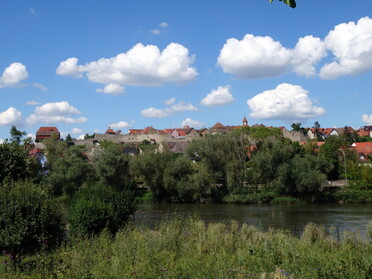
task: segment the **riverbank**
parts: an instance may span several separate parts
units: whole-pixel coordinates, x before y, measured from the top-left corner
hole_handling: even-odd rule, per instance
[[[52,253],[42,253],[29,259],[25,259],[19,269],[23,270],[11,271],[4,263],[0,271],[0,277],[5,278],[145,278],[310,278],[371,278],[372,244],[366,240],[344,236],[345,240],[340,242],[328,236],[323,229],[312,224],[307,226],[299,239],[282,230],[271,230],[264,232],[252,226],[240,225],[236,222],[207,224],[194,218],[182,219],[177,218],[161,223],[154,229],[129,226],[113,238],[105,232],[95,238],[72,241]]]

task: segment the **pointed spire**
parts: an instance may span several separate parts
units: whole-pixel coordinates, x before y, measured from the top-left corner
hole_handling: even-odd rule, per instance
[[[245,114],[242,122],[243,124],[243,126],[248,126],[248,119],[247,121]]]

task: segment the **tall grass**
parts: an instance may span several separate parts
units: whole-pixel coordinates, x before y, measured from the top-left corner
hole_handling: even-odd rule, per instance
[[[120,232],[113,238],[106,232],[95,238],[72,241],[54,252],[38,256],[24,261],[23,270],[11,271],[4,264],[0,270],[0,278],[69,278],[92,279],[136,278],[140,279],[153,278],[317,278],[372,278],[372,244],[366,240],[350,239],[340,242],[328,236],[323,229],[311,223],[306,227],[301,238],[292,237],[290,233],[280,230],[271,230],[264,232],[252,226],[239,224],[235,222],[206,224],[195,218],[182,219],[178,218],[162,222],[156,229],[142,228],[130,226]]]

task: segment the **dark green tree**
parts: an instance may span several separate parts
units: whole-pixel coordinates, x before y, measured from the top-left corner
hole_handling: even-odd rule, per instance
[[[61,238],[63,229],[60,215],[59,215],[46,192],[32,183],[20,181],[12,184],[7,184],[0,188],[0,249],[10,254],[14,265],[20,262],[22,254],[32,252],[46,245],[53,245]]]
[[[70,231],[72,235],[79,236],[92,236],[99,233],[106,228],[113,234],[126,225],[130,217],[135,211],[135,200],[132,192],[127,190],[118,191],[111,187],[100,184],[96,184],[92,185],[88,185],[77,193],[73,199],[70,207],[68,211],[68,218],[71,230]]]
[[[34,178],[37,174],[39,167],[38,163],[34,159],[30,157],[28,153],[24,147],[15,142],[9,143],[7,141],[0,145],[0,185],[5,179],[13,181],[28,179]]]
[[[111,145],[106,148],[97,151],[93,159],[93,165],[95,169],[97,177],[102,184],[107,185],[113,187],[118,190],[127,189],[131,189],[133,185],[132,177],[130,172],[129,161],[129,157],[123,153],[119,146]]]
[[[13,125],[11,128],[10,132],[11,138],[11,142],[16,142],[14,143],[20,144],[22,140],[22,139],[27,133],[25,131],[21,131],[16,128],[17,127]]]
[[[292,131],[301,131],[301,123],[299,122],[295,123],[291,123],[293,124],[291,125]]]

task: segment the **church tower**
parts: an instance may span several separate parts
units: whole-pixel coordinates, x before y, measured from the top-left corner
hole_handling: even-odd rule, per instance
[[[243,126],[248,126],[248,122],[245,116],[244,117],[242,122],[243,124]]]

